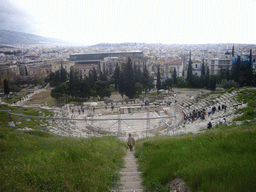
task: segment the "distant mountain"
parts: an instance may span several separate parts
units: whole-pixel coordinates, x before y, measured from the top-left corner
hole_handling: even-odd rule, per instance
[[[52,38],[48,38],[36,35],[19,32],[4,30],[0,30],[0,45],[7,44],[7,45],[22,44],[50,44],[57,43],[66,44],[68,43],[57,39]]]

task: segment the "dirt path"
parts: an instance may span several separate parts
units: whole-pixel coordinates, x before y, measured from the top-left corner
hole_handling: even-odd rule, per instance
[[[125,168],[123,168],[120,172],[121,176],[122,174],[120,182],[121,186],[119,191],[126,192],[143,192],[142,182],[142,178],[140,177],[140,173],[142,172],[138,172],[137,167],[136,160],[134,156],[134,151],[130,151],[128,148],[126,155],[124,159],[125,161]]]

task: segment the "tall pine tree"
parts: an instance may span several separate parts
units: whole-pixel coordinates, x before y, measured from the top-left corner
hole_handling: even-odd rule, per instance
[[[205,85],[207,88],[209,84],[210,74],[209,67],[207,67],[205,81]]]
[[[236,58],[232,65],[231,72],[231,79],[238,83],[239,83],[239,78],[241,71],[241,63],[240,56],[238,56],[237,59]]]
[[[201,84],[202,89],[205,85],[205,74],[206,76],[205,71],[204,58],[203,61],[201,69],[201,81],[200,79],[201,83]]]
[[[142,83],[141,83],[144,89],[145,93],[149,90],[150,86],[150,78],[149,73],[146,67],[146,66],[145,64],[143,68],[142,79]]]
[[[175,84],[176,86],[177,82],[177,72],[175,67],[174,66],[173,77],[173,84]]]
[[[232,56],[233,58],[235,54],[234,51],[234,46],[233,44],[232,51]]]
[[[193,87],[193,78],[192,69],[193,71],[192,66],[191,56],[191,52],[190,50],[189,59],[188,67],[187,74],[187,81],[188,85],[190,88]]]
[[[120,75],[119,89],[119,92],[121,95],[123,99],[125,87],[124,77],[124,75],[122,72]]]
[[[118,64],[116,64],[116,65],[113,77],[114,79],[115,89],[118,90],[119,90],[120,76],[121,73],[120,68]]]
[[[5,79],[4,82],[4,93],[5,95],[9,95],[9,91],[10,93],[9,88],[9,87],[7,79]]]
[[[66,69],[64,69],[62,61],[61,62],[61,66],[60,75],[60,79],[61,83],[63,83],[67,81],[67,74],[68,76]]]
[[[157,73],[157,83],[156,85],[158,92],[161,88],[161,76],[160,71],[160,67],[158,64]]]
[[[133,72],[132,63],[130,57],[128,57],[128,60],[123,73],[125,74],[123,75],[124,81],[124,93],[127,97],[132,98],[134,98],[136,94],[135,79],[134,70]]]

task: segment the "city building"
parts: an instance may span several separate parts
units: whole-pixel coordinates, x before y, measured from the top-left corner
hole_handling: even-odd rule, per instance
[[[173,77],[174,69],[175,67],[176,71],[176,75],[177,77],[181,77],[182,76],[183,68],[184,70],[183,65],[183,61],[181,60],[174,60],[172,61],[163,63],[164,73],[163,75],[164,79],[171,78]]]

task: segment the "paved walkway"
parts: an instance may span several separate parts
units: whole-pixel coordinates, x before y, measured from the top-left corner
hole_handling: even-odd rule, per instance
[[[121,176],[120,185],[121,183],[120,190],[118,191],[125,192],[143,192],[142,179],[140,176],[141,171],[139,173],[137,169],[138,167],[136,163],[136,160],[134,156],[134,151],[130,151],[128,148],[126,155],[124,159],[125,161],[125,168],[123,168],[120,172]]]

